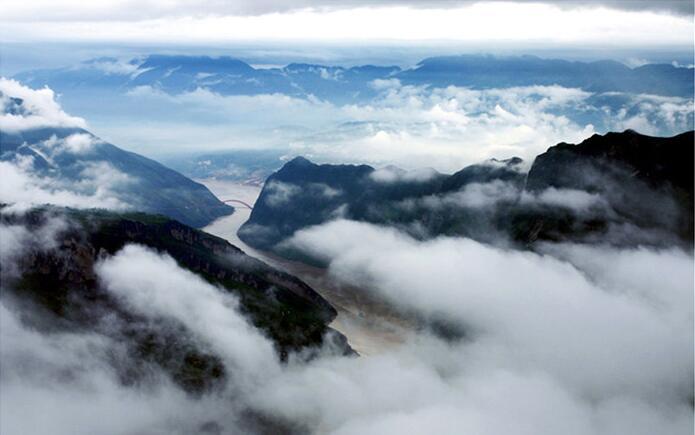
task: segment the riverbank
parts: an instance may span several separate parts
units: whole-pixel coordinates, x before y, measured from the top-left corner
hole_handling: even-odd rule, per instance
[[[402,343],[405,339],[410,326],[367,299],[364,291],[336,282],[325,269],[315,267],[299,262],[287,260],[266,252],[252,248],[239,239],[237,235],[238,228],[249,218],[251,210],[243,207],[235,207],[235,213],[218,219],[202,230],[225,239],[248,254],[272,266],[285,271],[300,278],[322,295],[338,311],[338,315],[330,326],[346,336],[351,346],[361,355],[367,356],[377,354]],[[218,180],[196,180],[208,187],[221,200],[240,200],[253,205],[261,191],[262,187]]]

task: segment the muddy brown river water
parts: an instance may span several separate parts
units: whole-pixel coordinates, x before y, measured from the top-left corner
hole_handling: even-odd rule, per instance
[[[252,248],[239,239],[237,235],[238,228],[249,218],[251,210],[241,207],[235,207],[235,214],[218,219],[203,229],[208,233],[224,238],[250,255],[300,278],[322,295],[338,311],[338,315],[330,326],[344,334],[353,348],[359,353],[366,356],[373,355],[403,343],[411,327],[408,322],[395,315],[386,307],[370,299],[366,291],[337,282],[326,269],[316,267],[299,262],[288,260],[269,253]],[[235,199],[254,205],[262,187],[218,180],[197,180],[205,185],[219,198],[223,200]]]

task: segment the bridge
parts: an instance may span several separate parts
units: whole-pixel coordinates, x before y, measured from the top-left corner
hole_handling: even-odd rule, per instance
[[[228,200],[224,200],[221,202],[228,203],[232,203],[239,204],[249,209],[253,209],[253,206],[252,206],[245,202],[241,200],[235,199],[226,199]]]

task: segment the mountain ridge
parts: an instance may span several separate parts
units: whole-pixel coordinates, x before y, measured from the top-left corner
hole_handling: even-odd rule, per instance
[[[212,57],[203,56],[151,54],[142,58],[132,59],[124,64],[105,60],[83,62],[81,67],[35,70],[18,73],[14,77],[25,83],[35,86],[47,85],[58,90],[74,88],[78,83],[81,88],[107,88],[115,85],[119,89],[140,86],[153,86],[172,93],[192,91],[199,87],[206,87],[223,95],[250,95],[264,93],[283,93],[288,95],[305,97],[309,94],[338,103],[361,100],[376,95],[373,80],[397,79],[406,84],[428,84],[435,87],[462,86],[477,89],[538,85],[556,85],[578,88],[593,92],[623,92],[688,97],[693,96],[692,70],[667,64],[650,64],[632,68],[613,60],[586,62],[528,56],[463,55],[430,57],[422,60],[412,69],[402,69],[396,66],[362,65],[349,67],[303,63],[291,63],[282,67],[258,69],[239,59],[229,56]]]
[[[378,170],[366,165],[317,165],[300,156],[269,177],[248,220],[239,230],[239,237],[251,246],[293,256],[283,242],[298,230],[339,218],[344,218],[397,227],[415,237],[462,236],[485,242],[529,245],[544,241],[578,241],[593,238],[620,245],[672,243],[693,243],[693,187],[693,131],[667,138],[651,137],[627,130],[593,136],[576,145],[561,143],[551,147],[535,159],[528,173],[522,169],[522,159],[492,160],[466,167],[452,175],[434,174],[428,179],[408,180],[401,174],[393,173],[385,177],[376,177]],[[327,196],[318,186],[325,183],[335,193]]]
[[[38,175],[56,177],[64,182],[69,181],[75,183],[83,182],[82,175],[88,164],[108,163],[114,170],[131,177],[133,186],[120,188],[113,186],[103,186],[113,188],[113,196],[137,210],[161,213],[196,227],[205,226],[217,218],[233,213],[234,209],[216,198],[206,187],[171,169],[153,160],[136,153],[124,150],[112,144],[103,141],[85,129],[76,127],[43,127],[12,132],[0,131],[0,141],[2,145],[0,160],[11,162],[19,156],[29,156]],[[83,148],[75,151],[56,149],[72,138],[79,138]]]

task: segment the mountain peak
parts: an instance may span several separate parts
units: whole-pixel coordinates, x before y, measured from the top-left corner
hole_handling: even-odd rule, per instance
[[[302,156],[298,156],[287,162],[284,166],[286,167],[290,166],[297,167],[306,166],[310,166],[314,165],[314,163]]]

